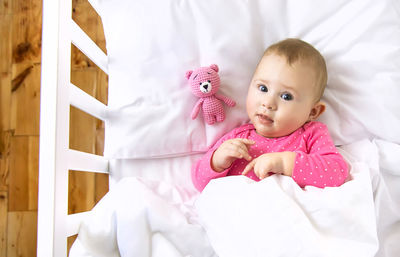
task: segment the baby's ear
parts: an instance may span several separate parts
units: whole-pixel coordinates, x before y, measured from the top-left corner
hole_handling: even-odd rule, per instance
[[[185,77],[189,80],[191,75],[193,72],[194,71],[190,70],[188,72],[187,70]]]
[[[311,109],[309,117],[309,120],[312,121],[316,119],[325,111],[326,107],[325,103],[320,101],[319,102],[315,104],[313,108]]]
[[[219,70],[219,68],[216,64],[212,64],[211,66],[210,64],[210,68],[214,70],[216,72],[220,71]]]

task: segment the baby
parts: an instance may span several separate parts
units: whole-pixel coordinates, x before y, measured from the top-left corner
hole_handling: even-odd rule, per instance
[[[320,100],[323,94],[327,79],[326,65],[323,57],[313,46],[299,39],[286,39],[268,47],[257,66],[249,87],[246,106],[247,112],[251,123],[240,126],[221,138],[192,168],[192,179],[195,186],[199,191],[203,190],[210,180],[226,176],[237,175],[245,175],[254,180],[259,181],[273,174],[279,174],[292,177],[297,184],[302,187],[310,185],[322,188],[343,185],[348,175],[348,167],[342,156],[338,153],[325,125],[315,121],[325,110],[325,105]]]

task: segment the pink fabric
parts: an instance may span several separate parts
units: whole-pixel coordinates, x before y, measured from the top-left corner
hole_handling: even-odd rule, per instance
[[[309,185],[315,186],[320,188],[340,186],[344,183],[348,175],[348,167],[342,156],[338,152],[330,136],[327,128],[323,123],[317,122],[309,122],[291,134],[287,136],[279,138],[266,138],[257,134],[252,124],[247,124],[237,128],[224,136],[197,162],[192,166],[192,180],[195,186],[199,191],[203,190],[210,180],[221,177],[241,174],[248,163],[245,159],[238,159],[226,170],[220,173],[213,171],[210,164],[211,158],[215,150],[226,140],[236,138],[246,138],[257,142],[249,148],[249,154],[254,158],[266,153],[274,152],[291,151],[296,153],[295,163],[292,177],[297,184],[302,187]],[[252,171],[246,175],[256,181],[260,181]]]

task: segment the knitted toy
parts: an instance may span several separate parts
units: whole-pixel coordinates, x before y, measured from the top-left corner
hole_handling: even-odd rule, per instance
[[[217,94],[220,84],[220,79],[218,73],[219,69],[216,64],[213,64],[208,67],[201,67],[195,70],[194,71],[190,70],[186,72],[186,77],[188,80],[192,93],[196,96],[200,98],[195,105],[193,110],[191,114],[191,118],[194,119],[198,116],[201,107],[203,110],[203,116],[206,123],[210,125],[214,124],[216,122],[222,122],[225,118],[225,114],[223,106],[221,101],[225,102],[225,104],[231,107],[235,106],[235,101],[223,95]]]

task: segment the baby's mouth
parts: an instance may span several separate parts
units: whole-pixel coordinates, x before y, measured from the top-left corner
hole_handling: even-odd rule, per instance
[[[266,125],[270,125],[270,124],[274,123],[274,120],[270,118],[266,115],[262,114],[256,114],[257,119],[258,117],[259,122]]]

